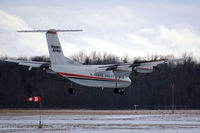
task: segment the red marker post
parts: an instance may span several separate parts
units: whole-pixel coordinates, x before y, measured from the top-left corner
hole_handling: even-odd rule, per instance
[[[36,102],[40,103],[40,115],[39,128],[42,128],[41,119],[41,97],[37,96],[39,97],[34,97],[26,98],[26,101],[29,102]]]

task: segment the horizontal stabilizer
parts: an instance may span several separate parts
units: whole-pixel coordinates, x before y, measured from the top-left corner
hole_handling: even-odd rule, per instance
[[[33,61],[20,60],[8,59],[4,61],[9,62],[17,63],[18,65],[27,66],[29,67],[29,71],[30,70],[33,68],[37,68],[42,67],[43,68],[47,68],[51,65],[50,64],[49,62],[45,62]]]
[[[81,29],[75,29],[63,30],[59,30],[52,29],[48,30],[20,30],[16,32],[79,32],[84,30]]]

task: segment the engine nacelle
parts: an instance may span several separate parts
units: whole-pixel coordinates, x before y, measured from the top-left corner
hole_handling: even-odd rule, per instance
[[[135,71],[139,73],[151,73],[153,71],[153,67],[151,66],[146,67],[148,66],[143,67],[145,66],[137,66],[139,67],[135,67]]]

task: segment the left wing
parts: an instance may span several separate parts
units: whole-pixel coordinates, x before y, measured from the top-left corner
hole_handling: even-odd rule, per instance
[[[50,62],[46,62],[32,61],[18,60],[10,59],[4,60],[7,62],[17,63],[19,65],[28,66],[29,67],[29,71],[33,68],[40,68],[38,67],[45,68],[49,68],[50,66]]]

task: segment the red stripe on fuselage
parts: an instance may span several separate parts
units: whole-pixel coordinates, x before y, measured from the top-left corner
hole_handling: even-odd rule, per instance
[[[64,76],[71,76],[81,78],[93,79],[102,80],[112,81],[123,82],[129,82],[131,81],[123,80],[119,80],[106,78],[96,77],[82,75],[74,74],[67,73],[57,72],[57,74]]]

